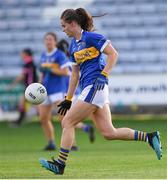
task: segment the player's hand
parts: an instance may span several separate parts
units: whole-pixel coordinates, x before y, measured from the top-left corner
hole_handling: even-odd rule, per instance
[[[72,103],[72,101],[70,100],[65,99],[65,100],[61,102],[58,106],[59,107],[60,107],[58,111],[58,114],[63,115],[65,115],[70,108]]]
[[[95,81],[93,85],[93,87],[97,90],[103,90],[105,86],[105,84],[108,84],[108,77],[102,74],[100,74],[100,75]]]

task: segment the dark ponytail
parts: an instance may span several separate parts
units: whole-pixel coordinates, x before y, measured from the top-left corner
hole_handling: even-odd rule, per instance
[[[69,53],[68,48],[69,50],[69,45],[67,41],[64,39],[60,40],[57,44],[57,48],[61,50],[69,57]]]
[[[79,24],[80,24],[82,29],[88,31],[92,31],[94,26],[93,23],[93,19],[91,15],[84,9],[83,8],[79,8],[75,10],[77,15],[78,15]]]
[[[72,9],[67,9],[62,13],[61,18],[62,19],[68,23],[71,23],[72,21],[76,21],[81,27],[83,30],[88,31],[92,31],[94,27],[93,23],[93,19],[91,15],[83,8],[77,8],[76,10]]]

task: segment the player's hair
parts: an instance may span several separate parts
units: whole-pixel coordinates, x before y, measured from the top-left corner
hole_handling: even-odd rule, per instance
[[[51,35],[54,39],[56,43],[57,41],[57,35],[53,32],[49,32],[45,34],[44,39],[49,35]]]
[[[81,27],[83,30],[88,31],[92,31],[94,27],[93,22],[93,17],[83,8],[76,8],[78,9],[73,10],[75,9],[67,9],[62,13],[61,18],[62,19],[66,22],[69,23],[73,22],[71,21],[76,21]]]
[[[68,52],[69,47],[69,43],[64,39],[60,40],[57,44],[57,48],[61,50],[68,56],[69,56],[69,50]]]
[[[24,53],[29,56],[33,56],[33,52],[32,49],[28,48],[26,48],[22,50],[22,53]]]

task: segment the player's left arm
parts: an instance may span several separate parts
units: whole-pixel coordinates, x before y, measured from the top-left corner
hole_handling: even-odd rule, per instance
[[[10,88],[11,89],[16,86],[16,85],[24,80],[25,76],[23,73],[21,74],[15,78],[13,82],[11,83]]]
[[[61,76],[65,75],[63,76],[68,76],[69,75],[69,71],[68,67],[60,68],[62,67],[51,67],[51,72],[57,75]]]
[[[106,64],[103,70],[104,74],[105,72],[107,76],[109,75],[113,67],[116,63],[118,55],[117,51],[115,49],[111,44],[112,43],[108,43],[108,45],[104,48],[103,53],[107,55]]]
[[[96,33],[92,32],[88,34],[88,38],[87,41],[100,52],[106,54],[107,56],[106,62],[106,66],[104,68],[102,72],[103,75],[108,76],[113,66],[115,65],[118,55],[117,51],[115,50],[110,41],[106,39],[103,35]]]
[[[42,74],[40,71],[39,76],[38,82],[41,83],[42,83],[43,79],[43,75],[44,77],[43,72]]]
[[[51,72],[57,75],[62,76],[68,76],[69,74],[69,69],[67,64],[68,64],[65,53],[60,52],[57,58],[57,61],[53,64],[55,64],[55,66],[53,65],[51,68]]]

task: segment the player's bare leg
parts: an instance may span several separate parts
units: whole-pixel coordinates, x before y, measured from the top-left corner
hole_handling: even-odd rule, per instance
[[[16,128],[20,126],[24,120],[24,119],[26,115],[26,100],[24,96],[21,96],[19,102],[19,107],[18,112],[19,110],[19,116],[17,120],[13,122],[10,123],[10,127]]]
[[[65,163],[67,159],[69,152],[72,146],[75,135],[75,127],[77,123],[78,123],[87,117],[93,112],[96,110],[96,106],[86,103],[82,101],[78,100],[72,107],[69,111],[65,116],[62,121],[62,126],[63,130],[61,140],[61,144],[60,153],[58,159],[56,160],[53,159],[53,161],[48,161],[44,159],[40,159],[40,163],[47,169],[57,174],[62,174],[64,173]]]
[[[78,147],[76,142],[76,138],[74,137],[73,143],[71,149],[73,151],[78,151]],[[60,121],[61,122],[64,117],[63,115],[58,114],[58,116],[57,116]]]
[[[61,143],[61,147],[63,147],[69,149],[71,147],[73,138],[74,136],[74,130],[77,123],[78,123],[87,117],[88,117],[88,115],[94,111],[95,111],[96,108],[97,107],[88,103],[86,103],[80,100],[79,99],[73,107],[72,105],[72,107],[65,117],[63,118],[62,123],[63,130]]]
[[[54,141],[55,141],[54,129],[53,125],[51,121],[52,113],[51,114],[52,110],[52,105],[40,105],[39,108],[39,114],[41,123],[45,136],[46,136],[48,141],[48,145],[46,146],[44,150],[55,150],[55,145]]]
[[[115,128],[112,123],[111,113],[108,104],[106,104],[103,108],[99,108],[93,113],[94,119],[95,124],[97,128],[106,139],[115,140],[134,140],[134,133],[135,131],[129,128]]]
[[[158,159],[161,159],[162,155],[161,144],[159,134],[159,132],[155,132],[151,133],[143,132],[135,130],[128,128],[115,128],[112,123],[111,114],[110,109],[108,104],[107,104],[102,108],[103,109],[99,108],[93,114],[94,116],[94,120],[97,127],[105,138],[109,140],[129,140],[144,141],[149,143],[150,145],[155,151]]]

